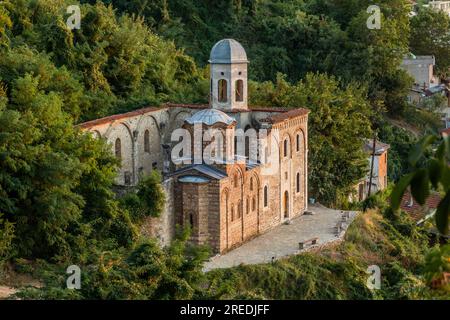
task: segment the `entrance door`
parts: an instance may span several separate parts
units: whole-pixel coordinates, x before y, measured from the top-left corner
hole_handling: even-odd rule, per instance
[[[284,208],[284,216],[285,218],[289,218],[289,195],[287,190],[284,195],[284,202],[283,200],[284,204],[283,206]]]

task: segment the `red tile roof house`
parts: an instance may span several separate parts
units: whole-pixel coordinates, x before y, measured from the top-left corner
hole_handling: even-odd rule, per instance
[[[427,199],[425,205],[421,206],[418,202],[414,200],[409,190],[408,189],[403,196],[401,201],[400,208],[404,211],[408,213],[411,217],[418,225],[421,224],[434,215],[439,204],[442,198],[440,194],[436,192],[432,192],[431,194]]]

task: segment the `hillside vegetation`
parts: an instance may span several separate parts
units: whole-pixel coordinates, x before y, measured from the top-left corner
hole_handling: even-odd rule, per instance
[[[429,289],[432,280],[448,268],[443,257],[448,257],[448,248],[433,248],[426,263],[426,240],[406,217],[387,217],[375,211],[360,217],[349,230],[346,243],[319,253],[306,254],[269,265],[242,267],[203,274],[200,267],[208,255],[207,248],[189,246],[187,230],[181,230],[179,239],[167,248],[160,248],[153,239],[145,239],[138,231],[144,217],[160,215],[164,202],[160,176],[155,171],[134,190],[120,199],[113,191],[119,163],[106,143],[80,131],[76,125],[84,121],[165,102],[204,103],[208,101],[209,87],[208,54],[213,44],[222,38],[233,37],[244,45],[250,58],[250,103],[269,107],[310,108],[310,196],[327,205],[335,207],[358,205],[348,203],[348,193],[367,173],[367,154],[362,151],[365,140],[374,136],[391,145],[389,156],[389,176],[394,182],[408,171],[408,152],[421,135],[439,131],[439,118],[430,110],[417,110],[405,100],[413,80],[399,66],[403,55],[414,48],[419,54],[436,54],[440,76],[445,76],[448,69],[446,35],[450,19],[441,13],[423,10],[414,18],[408,18],[410,8],[408,0],[381,0],[382,26],[381,30],[370,30],[366,27],[368,0],[225,0],[221,1],[193,0],[81,0],[82,28],[70,30],[66,24],[68,6],[77,2],[67,0],[5,0],[0,3],[0,283],[5,272],[30,274],[44,282],[45,288],[24,290],[19,295],[24,298],[126,299],[253,298],[410,298],[443,297],[439,291]],[[370,292],[365,287],[365,270],[370,263],[380,264],[385,275],[381,292]],[[81,292],[65,290],[66,267],[73,264],[87,268]],[[422,35],[422,26],[431,23],[437,25],[429,35]]]
[[[43,289],[30,288],[21,291],[16,297],[47,299],[59,298],[74,299],[279,299],[423,299],[431,298],[449,299],[449,287],[430,288],[431,281],[441,277],[443,271],[450,271],[450,247],[436,248],[427,255],[428,241],[420,229],[403,213],[399,215],[386,217],[377,208],[360,214],[350,226],[343,243],[315,252],[306,253],[269,264],[236,267],[230,269],[214,270],[204,275],[200,270],[206,251],[189,254],[190,258],[185,261],[179,255],[189,253],[189,247],[181,240],[165,251],[150,243],[140,245],[129,255],[119,251],[112,251],[97,257],[96,264],[87,265],[82,268],[90,270],[83,278],[81,290],[77,291],[65,289],[65,277],[64,268],[42,263],[28,271],[34,272],[35,277],[41,278],[46,285]],[[365,272],[370,265],[380,266],[382,283],[380,290],[369,290],[366,285],[369,275]],[[434,259],[434,265],[425,262]],[[435,257],[442,257],[441,263]]]

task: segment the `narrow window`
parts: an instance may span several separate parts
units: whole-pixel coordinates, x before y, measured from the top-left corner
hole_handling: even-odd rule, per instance
[[[247,198],[246,201],[246,214],[249,214],[250,211],[248,210],[250,209],[249,206],[249,198]]]
[[[122,158],[121,149],[121,142],[120,138],[117,138],[115,142],[115,154],[116,158],[120,160]]]
[[[238,186],[238,174],[235,174],[234,177],[234,187],[237,188]]]
[[[225,79],[221,79],[218,83],[218,101],[221,102],[227,102],[227,82]]]
[[[234,221],[234,206],[232,203],[231,208],[231,221]]]
[[[150,152],[150,141],[149,132],[147,129],[144,134],[144,151],[148,153]]]
[[[250,191],[253,191],[253,177],[251,177],[250,180]]]
[[[265,164],[268,164],[269,151],[268,147],[265,147],[264,156]]]
[[[284,141],[284,157],[287,157],[288,155],[288,141],[286,138]]]
[[[264,207],[267,207],[268,205],[268,186],[265,186],[264,189]]]
[[[298,153],[300,150],[300,136],[301,135],[297,134],[296,139],[296,149]]]
[[[189,221],[191,229],[193,229],[195,227],[194,222],[194,218],[193,213],[190,213],[189,217]]]
[[[237,218],[240,219],[242,215],[242,202],[239,200],[237,207]]]
[[[237,80],[236,83],[236,93],[235,91],[236,97],[236,101],[238,102],[242,102],[244,100],[243,93],[243,80]]]
[[[299,193],[300,191],[300,173],[297,173],[296,178],[296,192]]]
[[[256,207],[256,201],[255,197],[253,197],[252,202],[252,211],[255,211]]]

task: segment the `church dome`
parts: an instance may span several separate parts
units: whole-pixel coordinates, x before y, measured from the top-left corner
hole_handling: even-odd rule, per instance
[[[216,43],[212,49],[210,54],[210,58],[209,63],[221,64],[242,63],[248,63],[247,55],[245,50],[240,43],[233,39],[225,39]]]
[[[208,108],[210,109],[205,109],[195,113],[195,114],[185,120],[188,123],[192,125],[195,124],[204,124],[210,126],[217,123],[222,123],[228,125],[232,124],[236,120],[220,110]]]

